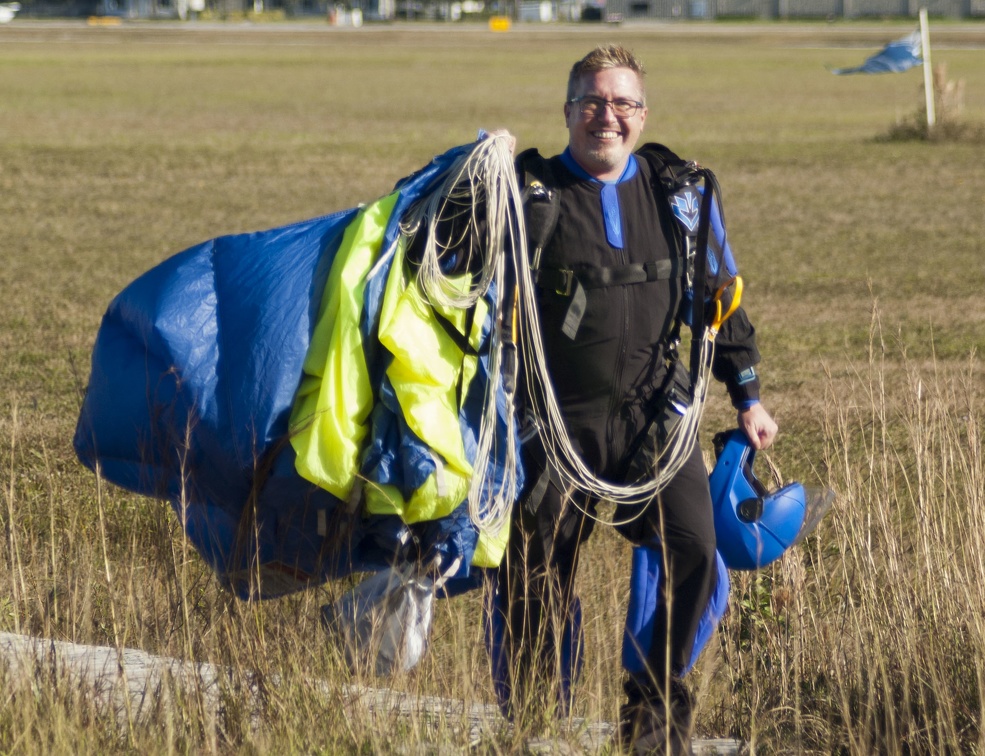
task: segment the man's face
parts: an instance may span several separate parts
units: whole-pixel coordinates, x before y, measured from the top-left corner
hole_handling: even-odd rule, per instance
[[[566,123],[569,133],[569,148],[574,159],[593,177],[603,180],[614,180],[619,178],[641,135],[647,112],[645,107],[629,117],[617,117],[611,106],[602,107],[595,115],[583,115],[578,103],[567,102],[564,107]],[[627,68],[612,68],[582,76],[575,93],[576,98],[587,95],[610,101],[621,100],[643,101],[642,83],[635,72]]]

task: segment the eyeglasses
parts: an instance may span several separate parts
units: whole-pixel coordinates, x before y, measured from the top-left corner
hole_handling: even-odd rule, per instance
[[[590,95],[586,95],[570,99],[568,103],[578,104],[580,115],[594,117],[605,111],[606,106],[611,106],[615,116],[621,118],[628,118],[634,116],[645,105],[641,102],[622,98],[610,101],[600,97]]]

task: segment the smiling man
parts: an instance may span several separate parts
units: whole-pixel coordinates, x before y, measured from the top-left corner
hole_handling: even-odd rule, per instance
[[[647,114],[640,71],[625,67],[615,67],[573,75],[569,81],[568,98],[564,106],[566,124],[569,131],[569,151],[577,163],[594,178],[601,181],[613,181],[619,179],[641,135]]]
[[[564,111],[570,142],[562,154],[546,160],[531,149],[517,156],[518,172],[527,189],[526,216],[546,363],[569,441],[593,477],[608,484],[626,485],[653,474],[653,453],[666,439],[689,399],[689,376],[676,359],[680,329],[690,313],[689,290],[694,217],[675,214],[696,168],[657,144],[636,151],[647,117],[643,66],[631,52],[615,45],[596,48],[571,68]],[[614,527],[635,545],[630,606],[642,607],[627,623],[624,635],[627,699],[621,709],[618,746],[636,752],[689,753],[692,699],[683,678],[719,617],[709,614],[723,568],[718,561],[708,477],[699,445],[694,444],[667,485],[648,502],[617,507]],[[532,424],[523,451],[527,485],[514,509],[509,552],[497,574],[490,604],[488,636],[497,693],[506,712],[521,719],[553,687],[560,713],[567,713],[581,658],[581,607],[573,589],[581,546],[597,523],[596,498],[560,473],[541,421]],[[769,447],[778,428],[759,401],[758,356],[753,327],[741,308],[721,326],[711,371],[727,388],[742,428],[757,449]],[[721,239],[719,268],[734,268],[727,246]],[[716,291],[717,280],[694,289]]]

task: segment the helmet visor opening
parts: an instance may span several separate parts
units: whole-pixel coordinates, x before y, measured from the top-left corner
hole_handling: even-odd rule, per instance
[[[815,528],[831,507],[835,499],[835,492],[831,488],[820,489],[806,488],[805,511],[804,521],[792,545],[800,544]]]

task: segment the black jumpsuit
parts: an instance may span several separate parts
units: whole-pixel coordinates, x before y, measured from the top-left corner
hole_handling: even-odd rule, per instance
[[[586,290],[585,311],[573,339],[561,332],[572,298],[547,287],[537,289],[546,360],[570,439],[586,464],[599,478],[624,483],[628,464],[648,421],[653,417],[668,368],[665,352],[682,304],[683,284],[680,277]],[[577,673],[580,637],[580,605],[573,592],[581,543],[590,535],[595,522],[580,511],[596,505],[577,492],[562,492],[555,481],[533,506],[529,494],[544,469],[546,454],[535,436],[522,449],[528,487],[515,507],[508,553],[497,575],[489,634],[496,685],[501,704],[509,710],[541,680],[557,685],[561,709],[567,710],[571,678]],[[651,683],[682,674],[690,657],[698,621],[716,584],[715,536],[707,473],[698,445],[674,479],[632,524],[619,528],[633,543],[663,549],[666,580],[662,591],[673,598],[671,617],[660,600],[648,662]],[[679,255],[674,219],[665,193],[648,161],[640,158],[635,176],[616,185],[621,216],[622,249],[613,246],[607,237],[598,181],[576,177],[557,156],[549,161],[549,179],[560,198],[559,220],[543,254],[540,268],[576,270],[667,260]],[[739,385],[738,374],[758,362],[753,329],[741,309],[725,324],[718,338],[714,374],[725,381],[736,405],[757,397],[758,382]],[[616,512],[620,521],[638,509]],[[669,643],[670,670],[664,657]]]

